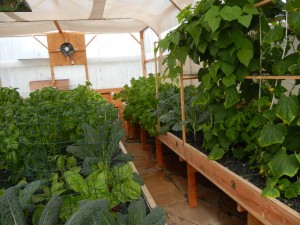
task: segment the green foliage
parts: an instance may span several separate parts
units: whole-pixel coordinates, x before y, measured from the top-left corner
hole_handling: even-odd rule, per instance
[[[291,0],[286,2],[276,1],[264,7],[256,8],[253,1],[244,0],[240,1],[203,0],[196,3],[195,7],[189,6],[182,10],[178,16],[179,26],[159,42],[158,48],[170,53],[163,63],[167,66],[164,75],[174,79],[182,72],[176,61],[184,64],[187,58],[202,66],[197,73],[200,83],[194,103],[203,106],[199,109],[209,114],[200,126],[192,126],[203,133],[203,147],[208,153],[210,159],[218,160],[226,154],[230,154],[240,159],[245,158],[249,160],[249,164],[254,168],[258,168],[262,175],[272,179],[272,186],[270,181],[262,193],[267,196],[277,197],[282,194],[290,197],[299,195],[297,181],[300,166],[298,159],[300,148],[297,141],[300,136],[299,123],[299,96],[294,96],[281,85],[281,81],[265,80],[261,82],[245,80],[245,76],[260,73],[276,75],[286,75],[299,74],[300,70],[299,64],[300,60],[299,49],[300,32],[299,25],[300,6],[297,0]],[[162,117],[164,124],[163,128],[168,126],[168,121],[174,124],[172,116],[167,115]],[[195,112],[196,118],[200,119],[205,113]],[[285,16],[288,12],[288,31],[286,26]],[[189,110],[189,105],[184,107]],[[187,125],[185,120],[182,124]]]

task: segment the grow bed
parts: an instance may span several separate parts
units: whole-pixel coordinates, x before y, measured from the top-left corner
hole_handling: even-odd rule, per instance
[[[171,133],[167,133],[166,135],[161,135],[156,138],[157,142],[156,149],[158,165],[162,166],[162,152],[161,143],[165,144],[181,158],[187,162],[188,166],[192,167],[206,177],[228,195],[237,202],[239,211],[248,211],[248,225],[259,224],[276,224],[295,225],[300,223],[300,213],[287,206],[287,205],[276,199],[272,198],[268,198],[261,196],[261,189],[219,163],[208,159],[206,155],[194,147],[189,144],[184,144],[183,140]],[[193,181],[188,181],[190,188],[189,194],[193,195],[195,198],[195,189],[193,193],[191,190],[194,183]]]

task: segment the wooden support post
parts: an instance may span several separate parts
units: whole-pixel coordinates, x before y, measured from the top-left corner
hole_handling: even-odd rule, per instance
[[[146,77],[146,71],[145,60],[145,56],[144,41],[144,31],[141,31],[140,34],[140,38],[141,52],[142,62],[142,66],[143,76]]]
[[[247,225],[264,225],[264,223],[263,223],[255,217],[250,213],[248,211],[247,218]]]
[[[187,171],[188,189],[188,199],[189,207],[193,208],[197,207],[197,203],[196,188],[196,181],[195,174],[196,176],[196,171],[188,162],[187,164]]]
[[[146,150],[147,148],[147,147],[146,140],[147,142],[146,137],[146,130],[143,128],[141,128],[141,138],[142,150]]]
[[[50,66],[51,70],[51,78],[52,82],[51,83],[54,88],[55,86],[55,79],[54,70],[54,66]]]
[[[86,80],[89,81],[88,67],[86,63],[84,66],[85,66]]]
[[[184,92],[183,75],[183,70],[180,75],[180,90],[181,106],[181,118],[183,122],[185,119],[185,107],[184,96]],[[184,124],[182,124],[182,136],[183,144],[187,143],[186,142],[186,128]],[[183,66],[181,64],[181,70]]]
[[[162,143],[157,136],[156,138],[155,136],[156,152],[156,156],[157,166],[160,167],[164,167],[163,159],[162,150]]]

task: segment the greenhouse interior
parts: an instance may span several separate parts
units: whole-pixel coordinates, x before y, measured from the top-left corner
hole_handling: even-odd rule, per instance
[[[300,0],[125,0],[0,0],[0,225],[264,225],[300,225],[300,11]]]

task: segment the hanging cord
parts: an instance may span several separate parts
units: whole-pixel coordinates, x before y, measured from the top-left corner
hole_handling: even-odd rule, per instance
[[[285,55],[286,51],[286,49],[288,41],[287,42],[288,38],[288,15],[287,11],[285,11],[286,17],[285,21],[286,19],[285,25],[286,25],[285,29],[286,27],[285,34],[285,39],[283,51],[282,58],[283,59]],[[275,93],[273,93],[271,106],[270,107],[271,110],[273,106],[276,98],[275,97]],[[275,88],[278,84],[278,79],[276,79],[275,84]]]

